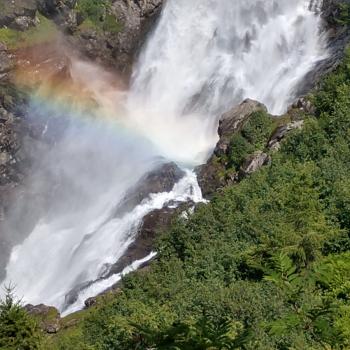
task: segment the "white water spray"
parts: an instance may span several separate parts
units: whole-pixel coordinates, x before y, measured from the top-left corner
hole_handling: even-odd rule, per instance
[[[307,72],[321,59],[326,56],[325,40],[321,32],[321,21],[317,11],[319,2],[303,0],[168,0],[159,22],[140,57],[133,76],[133,84],[127,100],[123,122],[128,128],[138,131],[132,138],[110,132],[97,125],[90,126],[73,125],[41,163],[37,179],[46,176],[60,179],[61,185],[47,212],[22,244],[13,249],[6,271],[5,283],[15,282],[18,294],[27,302],[53,305],[63,310],[67,293],[74,288],[97,279],[105,272],[105,266],[118,260],[133,240],[138,226],[146,214],[170,201],[201,200],[200,192],[194,175],[189,171],[171,192],[153,195],[120,218],[112,215],[126,192],[135,185],[139,178],[153,168],[158,155],[192,166],[203,162],[217,139],[216,131],[219,114],[247,97],[256,99],[266,104],[272,113],[281,113],[293,99],[298,85]],[[66,311],[74,311],[82,307],[84,299],[102,291],[122,276],[116,275],[83,288],[77,300]],[[102,107],[107,105],[109,111],[115,103],[94,85],[91,90]],[[35,182],[35,190],[47,190],[47,187]]]

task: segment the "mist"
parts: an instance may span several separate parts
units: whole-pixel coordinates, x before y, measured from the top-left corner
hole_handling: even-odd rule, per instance
[[[233,2],[229,0],[168,0],[156,28],[148,40],[135,66],[129,91],[126,91],[118,76],[90,62],[83,61],[68,51],[69,61],[59,73],[27,66],[19,75],[19,83],[31,86],[31,99],[28,118],[38,123],[43,142],[28,141],[27,148],[33,155],[32,171],[24,184],[24,194],[19,196],[7,224],[7,239],[12,247],[3,284],[14,283],[18,294],[26,302],[34,304],[42,303],[55,306],[64,312],[71,312],[83,307],[83,298],[92,296],[113,284],[121,275],[103,281],[109,266],[118,260],[133,241],[144,216],[155,209],[159,209],[171,202],[192,200],[199,203],[202,199],[193,168],[207,159],[217,140],[217,126],[221,114],[245,98],[253,98],[265,103],[271,113],[282,114],[293,100],[298,86],[304,76],[318,61],[327,56],[326,40],[317,6],[310,7],[310,1],[241,0]],[[169,161],[174,161],[185,170],[185,175],[170,192],[152,194],[128,212],[120,216],[116,215],[120,204],[144,175]],[[77,288],[81,291],[73,306],[68,303],[66,298],[70,291]]]

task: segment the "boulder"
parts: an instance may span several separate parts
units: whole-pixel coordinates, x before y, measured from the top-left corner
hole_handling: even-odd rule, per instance
[[[273,151],[277,151],[280,147],[281,142],[289,132],[295,129],[301,129],[303,126],[304,122],[305,121],[302,120],[298,121],[294,121],[285,125],[278,127],[272,135],[267,145],[269,149]]]
[[[25,310],[33,317],[38,320],[40,327],[43,331],[49,334],[54,334],[59,331],[61,327],[60,323],[61,319],[60,314],[56,308],[48,306],[42,304],[34,306],[30,304],[25,306]]]
[[[32,18],[28,16],[20,16],[16,17],[10,27],[16,30],[23,31],[27,30],[31,27],[35,26],[36,23],[35,18]]]
[[[86,308],[90,308],[95,305],[97,304],[97,298],[95,297],[90,297],[92,298],[88,298],[87,301],[86,299],[84,303]]]
[[[164,231],[168,227],[169,227],[175,213],[176,213],[180,210],[176,208],[165,207],[158,210],[154,210],[144,217],[141,227],[138,230],[136,238],[121,258],[114,264],[110,267],[108,272],[107,277],[121,272],[128,266],[132,264],[134,261],[142,259],[154,250],[155,240],[159,232]]]
[[[267,108],[259,102],[250,99],[246,99],[239,105],[234,107],[229,111],[223,114],[221,118],[220,117],[218,132],[220,139],[216,146],[214,153],[218,156],[226,154],[230,141],[233,135],[238,131],[240,131],[244,124],[248,119],[253,112],[256,112],[261,110],[267,112]]]
[[[202,190],[202,193],[205,198],[209,198],[220,188],[228,184],[228,182],[235,182],[239,178],[237,173],[227,174],[225,165],[222,161],[229,149],[229,145],[233,135],[240,131],[253,112],[262,111],[267,112],[267,108],[259,102],[247,99],[240,104],[234,107],[229,111],[223,114],[219,122],[218,133],[220,138],[216,146],[213,154],[204,165],[197,167],[196,171],[199,184]]]
[[[0,23],[0,27],[6,26],[16,30],[26,30],[31,26],[35,25],[35,20],[37,9],[37,0],[17,0],[13,1],[1,1]]]
[[[298,109],[296,110],[301,111],[307,114],[314,114],[315,112],[315,108],[311,101],[306,97],[300,97],[294,102],[290,108],[289,107],[288,113],[292,111],[294,109]]]
[[[239,179],[241,179],[247,176],[252,174],[270,162],[270,156],[267,154],[261,151],[257,151],[257,152],[250,156],[245,162],[241,168],[239,172]]]
[[[206,163],[196,169],[199,184],[201,188],[204,197],[210,199],[216,191],[226,186],[237,182],[259,170],[262,167],[270,163],[271,158],[269,154],[279,149],[282,141],[290,131],[302,128],[304,122],[300,119],[303,114],[309,114],[313,112],[313,107],[310,101],[306,98],[299,98],[289,110],[282,120],[291,120],[293,121],[277,127],[270,137],[267,143],[264,151],[258,151],[250,155],[242,165],[238,172],[228,167],[225,159],[230,149],[230,142],[233,136],[238,133],[249,119],[253,112],[261,110],[267,112],[266,106],[256,101],[250,100],[246,100],[223,115],[221,119],[218,132],[220,137],[213,154]]]
[[[141,178],[136,186],[127,193],[124,198],[121,202],[116,210],[116,216],[120,217],[122,216],[144,200],[148,198],[151,193],[156,193],[167,192],[171,191],[173,187],[184,175],[184,171],[179,168],[175,163],[171,162],[170,163],[162,164],[157,167]]]

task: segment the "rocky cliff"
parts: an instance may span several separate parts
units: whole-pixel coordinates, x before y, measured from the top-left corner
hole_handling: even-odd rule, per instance
[[[30,201],[41,201],[34,194],[28,193],[22,184],[31,168],[32,156],[49,141],[43,134],[45,123],[38,118],[29,118],[29,104],[28,89],[23,90],[18,86],[17,75],[22,68],[30,67],[34,73],[30,78],[34,83],[30,90],[37,88],[43,83],[42,78],[46,76],[52,77],[57,85],[64,79],[69,79],[69,71],[70,59],[72,55],[95,61],[107,68],[117,72],[127,84],[130,75],[132,62],[153,23],[161,11],[162,0],[139,1],[135,0],[122,0],[94,2],[70,0],[0,0],[0,231],[1,235],[0,250],[0,266],[3,266],[8,257],[9,245],[16,243],[16,235],[12,232],[10,237],[4,220],[8,215],[14,197],[32,196]],[[35,211],[38,206],[34,205],[31,212],[24,211],[20,214],[26,227],[21,227],[20,223],[14,223],[19,231],[28,230],[39,214]],[[93,8],[89,8],[90,4],[95,4]],[[3,271],[0,271],[1,280]],[[46,73],[41,75],[41,70]]]
[[[130,75],[131,65],[153,23],[157,20],[162,7],[163,0],[125,0],[101,1],[103,8],[96,8],[94,13],[87,8],[80,6],[77,0],[22,0],[8,1],[0,0],[0,229],[9,207],[14,190],[18,193],[22,182],[30,168],[31,162],[31,147],[41,142],[42,126],[27,119],[28,96],[17,89],[13,81],[13,72],[16,65],[31,63],[29,58],[33,52],[44,52],[43,48],[56,39],[63,40],[69,51],[119,72],[127,82]],[[198,178],[204,195],[209,198],[222,187],[239,181],[269,162],[270,156],[279,146],[286,133],[301,127],[303,114],[312,112],[311,106],[307,100],[301,98],[283,117],[277,118],[267,114],[266,107],[255,101],[248,100],[230,110],[222,116],[219,128],[220,140],[207,164],[198,169]],[[301,88],[300,94],[305,93],[315,86],[324,73],[335,68],[341,59],[345,45],[349,42],[349,27],[339,22],[339,0],[325,0],[323,7],[323,16],[327,24],[330,37],[329,46],[330,56],[305,78],[305,83]],[[151,249],[149,237],[154,238],[156,228],[166,226],[169,222],[174,210],[167,210],[149,214],[140,230],[141,243],[131,246],[127,256],[122,262],[123,266],[138,256]],[[41,56],[35,63],[36,68],[48,62],[56,62],[52,66],[56,74],[66,74],[66,68],[69,63],[69,55],[65,52],[58,52],[57,48]],[[177,168],[172,168],[169,177],[171,181],[161,185],[157,191],[167,188],[180,176]],[[129,200],[138,202],[143,199],[141,193],[149,193],[141,183],[139,193],[130,195]],[[7,243],[6,239],[2,239],[0,245],[0,259],[6,259]],[[116,271],[120,271],[121,266],[115,266]]]
[[[14,70],[19,66],[34,65],[38,68],[49,62],[51,74],[62,74],[69,63],[69,56],[72,52],[85,58],[89,58],[117,71],[127,80],[129,76],[133,59],[143,42],[144,37],[159,14],[162,6],[162,0],[120,0],[101,2],[101,17],[94,21],[88,17],[94,15],[79,4],[85,1],[67,0],[63,1],[55,0],[18,0],[14,1],[0,0],[0,185],[2,194],[9,187],[19,185],[30,162],[29,154],[22,146],[23,140],[29,138],[37,139],[40,134],[40,125],[32,125],[26,117],[27,101],[27,96],[14,85]],[[70,47],[68,53],[52,44],[58,40],[63,40],[66,47]],[[4,214],[4,206],[7,201],[0,200],[0,219]],[[64,40],[60,34],[64,34]]]

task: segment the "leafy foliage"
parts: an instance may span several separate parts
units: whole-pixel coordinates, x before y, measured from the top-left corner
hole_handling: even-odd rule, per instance
[[[230,143],[228,158],[227,163],[229,169],[234,168],[237,172],[246,159],[257,150],[264,150],[267,142],[272,132],[276,128],[276,123],[265,111],[258,111],[253,113],[243,127],[241,131],[233,136]]]
[[[39,22],[36,26],[29,29],[23,32],[19,31],[9,28],[0,28],[0,42],[4,43],[11,49],[16,49],[38,44],[45,42],[48,42],[58,34],[58,30],[54,22],[39,14],[38,17]]]
[[[189,219],[179,218],[158,242],[158,259],[148,272],[139,272],[124,278],[122,291],[112,298],[108,298],[89,313],[81,325],[83,331],[72,336],[66,335],[58,342],[58,349],[79,347],[83,349],[183,349],[342,349],[350,346],[350,255],[350,214],[348,174],[350,170],[350,51],[343,64],[323,82],[313,98],[317,115],[306,117],[304,130],[295,130],[283,144],[279,152],[273,155],[271,164],[240,183],[226,188],[208,204],[199,206]],[[229,158],[233,167],[238,168],[249,153],[263,148],[276,123],[264,114],[257,114],[231,142],[235,150]]]
[[[336,22],[341,25],[349,25],[350,23],[350,4],[345,2],[340,2],[338,5],[338,15],[336,19]]]
[[[117,21],[115,17],[111,12],[111,0],[78,0],[76,7],[76,11],[81,19],[80,29],[85,29],[89,28],[94,30],[101,31],[101,30],[114,33],[119,32],[121,28]]]
[[[328,348],[341,349],[349,346],[350,322],[349,252],[350,216],[349,192],[350,150],[350,51],[343,64],[323,82],[313,99],[316,107],[316,116],[307,116],[303,130],[295,130],[283,144],[281,150],[273,156],[271,165],[245,179],[238,185],[230,186],[214,198],[210,204],[200,206],[188,220],[179,218],[168,232],[164,233],[158,244],[159,257],[148,273],[139,272],[125,278],[123,290],[117,297],[105,302],[88,316],[83,325],[84,340],[98,349],[320,349]],[[263,114],[257,114],[230,143],[236,151],[230,157],[232,166],[239,167],[246,155],[257,149],[263,149],[275,123]]]
[[[32,350],[39,349],[40,347],[41,336],[36,323],[27,313],[22,307],[19,302],[15,300],[12,287],[5,288],[6,292],[5,299],[0,302],[0,349],[13,350]]]

